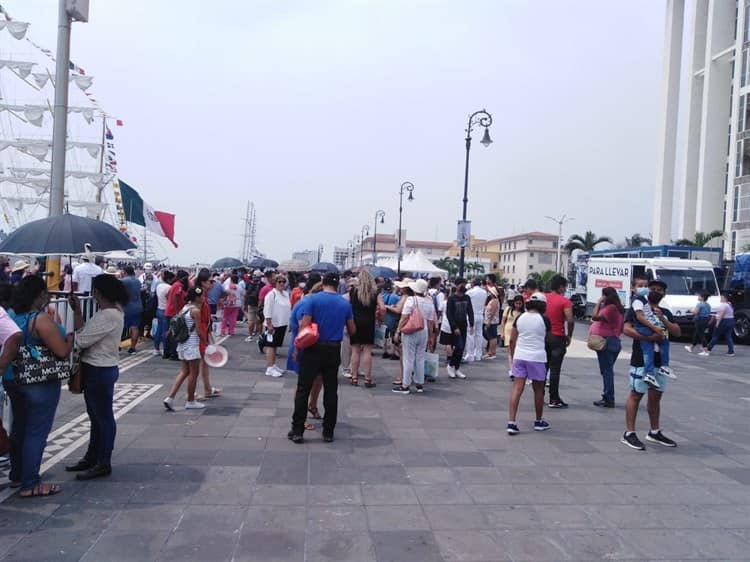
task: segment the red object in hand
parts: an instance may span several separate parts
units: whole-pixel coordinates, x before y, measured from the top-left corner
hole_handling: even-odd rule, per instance
[[[318,324],[313,323],[301,329],[295,339],[294,342],[295,347],[299,349],[306,349],[317,343],[319,338]]]

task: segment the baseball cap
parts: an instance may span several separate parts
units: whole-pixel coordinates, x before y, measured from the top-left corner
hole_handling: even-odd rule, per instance
[[[263,273],[259,270],[255,270],[253,273],[253,277],[258,278],[262,277],[263,275]]]
[[[667,290],[667,283],[659,279],[653,279],[648,282],[648,287],[656,286],[660,286],[663,290]]]
[[[531,301],[542,302],[546,304],[547,300],[545,294],[540,292],[536,292],[538,293],[534,293],[530,296],[529,301]]]

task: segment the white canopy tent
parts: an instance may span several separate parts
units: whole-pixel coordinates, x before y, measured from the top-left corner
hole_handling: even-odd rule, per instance
[[[401,260],[401,271],[416,274],[438,275],[445,276],[448,272],[436,266],[419,250],[417,252],[411,251],[406,257]]]

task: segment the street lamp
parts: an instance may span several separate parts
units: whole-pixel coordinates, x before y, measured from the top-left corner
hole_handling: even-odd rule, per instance
[[[353,240],[349,240],[347,244],[348,251],[347,252],[347,268],[352,266],[354,261],[354,249],[355,245]]]
[[[374,226],[373,245],[373,265],[377,265],[376,241],[377,237],[377,228],[378,220],[379,218],[382,225],[384,223],[385,211],[383,210],[377,210],[375,214]]]
[[[549,216],[544,217],[558,224],[558,238],[556,260],[556,272],[560,274],[561,258],[562,230],[563,224],[576,219],[572,217],[567,217],[565,213],[559,219]]]
[[[398,234],[397,261],[397,275],[399,278],[401,272],[400,268],[402,256],[402,222],[403,200],[404,191],[408,192],[408,201],[414,201],[413,193],[414,187],[413,183],[407,181],[401,184],[400,189],[399,217]]]
[[[365,236],[369,235],[369,226],[367,225],[363,225],[361,232],[360,255],[360,268],[363,264],[363,249],[365,238]]]
[[[492,142],[489,133],[489,128],[492,124],[493,120],[492,116],[484,109],[472,113],[469,117],[466,131],[467,135],[465,141],[466,150],[465,173],[462,220],[465,225],[467,218],[468,188],[469,166],[469,158],[472,138],[471,133],[474,127],[478,125],[484,127],[484,133],[480,143],[487,148]],[[463,277],[464,273],[465,253],[465,245],[460,248],[459,271],[459,277]]]

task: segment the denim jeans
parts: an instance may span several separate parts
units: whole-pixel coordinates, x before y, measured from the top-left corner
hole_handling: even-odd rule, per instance
[[[708,351],[712,350],[721,337],[724,336],[728,347],[728,353],[734,353],[733,333],[735,324],[734,317],[730,319],[722,319],[720,323],[715,328],[711,340],[708,345]]]
[[[453,332],[453,351],[449,361],[449,365],[457,369],[459,368],[466,344],[467,338],[467,326],[457,326],[460,331],[460,335],[456,335]]]
[[[695,318],[694,332],[692,341],[692,345],[695,346],[699,344],[705,348],[706,346],[706,333],[708,326],[708,317],[701,318]]]
[[[156,309],[156,317],[158,321],[156,333],[152,335],[154,347],[158,352],[160,348],[165,351],[167,350],[167,342],[168,324],[164,309]]]
[[[602,399],[606,402],[613,403],[615,399],[614,380],[614,366],[621,349],[621,343],[618,337],[612,336],[606,337],[607,345],[603,350],[596,352],[599,364],[600,371],[603,381]]]
[[[566,337],[562,336],[550,335],[547,347],[547,357],[549,372],[549,395],[550,401],[555,401],[560,400],[559,387],[561,369],[563,360],[567,350],[566,341]]]
[[[307,413],[309,396],[314,379],[321,374],[323,379],[323,404],[324,408],[323,429],[323,435],[333,436],[334,429],[337,421],[338,395],[338,373],[341,351],[339,342],[320,342],[306,349],[300,361],[300,372],[296,391],[295,404],[292,420],[292,431],[296,434],[303,435]]]
[[[644,374],[653,374],[655,370],[655,353],[656,355],[655,345],[658,343],[659,347],[660,361],[659,366],[669,367],[670,359],[670,347],[669,340],[665,339],[657,342],[647,340],[640,340],[640,344],[643,356],[644,370]],[[638,333],[645,336],[653,335],[653,331],[645,326],[636,326],[635,328]]]
[[[119,376],[119,366],[103,367],[97,367],[82,362],[84,389],[84,397],[87,411],[90,421],[90,437],[88,449],[84,456],[85,460],[98,464],[111,465],[111,457],[114,446],[116,431],[116,424],[113,412],[113,403],[114,385]]]
[[[21,490],[29,490],[41,482],[40,471],[42,456],[54,419],[61,392],[61,382],[55,382],[21,385],[14,380],[4,380],[3,385],[10,398],[13,420],[10,436],[11,450],[11,467],[9,478],[12,482],[21,482]]]

